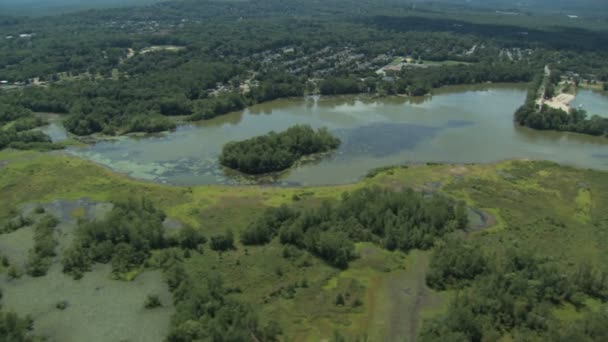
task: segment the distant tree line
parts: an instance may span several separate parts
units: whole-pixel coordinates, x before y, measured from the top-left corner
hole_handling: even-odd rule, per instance
[[[427,249],[432,247],[436,239],[450,232],[466,229],[468,225],[468,218],[466,208],[463,203],[457,202],[437,194],[427,197],[412,190],[397,192],[377,187],[358,190],[351,193],[344,193],[341,200],[335,204],[327,202],[317,209],[298,210],[284,206],[268,209],[260,219],[250,224],[241,234],[241,241],[247,245],[265,244],[278,236],[281,243],[307,250],[321,258],[331,265],[340,268],[346,268],[351,260],[356,257],[354,243],[361,241],[371,241],[377,243],[390,250],[408,251],[414,249]]]
[[[602,61],[606,59],[605,38],[595,31],[561,29],[557,31],[510,25],[480,24],[440,17],[424,18],[427,12],[413,9],[403,4],[365,4],[366,11],[354,10],[350,0],[332,1],[319,4],[272,0],[266,3],[256,2],[231,3],[207,1],[170,2],[149,8],[132,8],[120,10],[99,10],[37,19],[35,35],[28,38],[5,39],[0,46],[0,80],[28,83],[22,90],[0,91],[0,103],[34,111],[65,114],[67,130],[77,135],[157,132],[175,129],[175,122],[165,116],[186,116],[191,120],[209,119],[258,103],[284,97],[298,96],[318,90],[325,95],[361,93],[424,95],[434,88],[452,84],[529,81],[530,69],[558,59],[563,67],[600,80],[608,80],[608,70]],[[386,61],[381,57],[408,56],[427,61],[459,61],[473,64],[467,65],[407,69],[384,80],[373,72]],[[28,29],[27,21],[8,17],[0,23],[2,31],[13,35]],[[321,50],[349,48],[348,54],[363,58],[338,60],[335,55],[315,57]],[[143,49],[155,45],[176,45],[183,48],[176,52],[161,51],[141,53]],[[516,61],[503,56],[503,49],[516,49],[522,53]],[[16,142],[30,138],[3,134],[1,142]],[[43,146],[41,142],[22,142],[14,147],[26,148]],[[44,87],[33,85],[35,77],[50,83]],[[167,35],[158,34],[168,27],[179,27]],[[152,18],[159,28],[146,27]],[[292,53],[282,53],[283,47],[292,47]],[[385,17],[388,9],[394,16]]]
[[[453,300],[446,313],[425,323],[420,337],[422,341],[443,341],[447,340],[480,341],[498,340],[507,336],[516,340],[587,341],[604,341],[608,336],[605,326],[608,312],[603,310],[588,315],[580,321],[568,324],[557,321],[551,311],[560,305],[568,303],[580,308],[585,307],[585,298],[590,297],[604,302],[608,301],[608,274],[595,272],[589,265],[584,265],[572,274],[566,273],[552,263],[527,252],[509,248],[504,255],[487,255],[479,246],[455,239],[439,245],[433,252],[427,282],[430,287],[440,290],[449,289],[462,289]]]
[[[281,171],[289,168],[302,157],[335,149],[340,145],[340,140],[332,135],[327,129],[323,128],[316,131],[308,125],[297,125],[279,133],[271,132],[267,134],[242,141],[228,143],[223,147],[219,162],[224,166],[249,174],[260,174]]]
[[[386,78],[379,78],[375,75],[364,78],[354,76],[346,77],[330,77],[320,82],[319,90],[322,95],[354,94],[364,92],[381,93],[389,95],[404,94],[412,96],[422,96],[428,94],[433,89],[451,85],[474,84],[489,82],[502,83],[511,82],[530,82],[534,75],[533,68],[525,63],[512,63],[502,62],[500,63],[481,63],[468,65],[462,64],[456,65],[431,66],[424,68],[419,67],[405,68],[399,72],[390,72]]]

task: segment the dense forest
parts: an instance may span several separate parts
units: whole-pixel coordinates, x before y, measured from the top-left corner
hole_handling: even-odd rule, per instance
[[[474,341],[499,340],[507,335],[517,340],[575,341],[600,341],[608,338],[608,332],[605,324],[608,320],[607,312],[603,311],[587,314],[585,318],[570,325],[563,325],[554,318],[551,309],[567,302],[579,308],[584,306],[585,298],[590,297],[604,302],[608,301],[608,274],[598,272],[586,264],[581,264],[573,274],[565,274],[548,260],[536,256],[531,252],[522,251],[515,248],[508,249],[504,255],[486,255],[479,247],[458,239],[450,239],[434,250],[431,262],[431,270],[426,280],[431,287],[439,290],[452,289],[461,289],[452,302],[446,314],[426,323],[421,336],[421,341],[436,341],[451,340]]]
[[[340,140],[332,135],[327,129],[323,128],[316,131],[308,125],[297,125],[279,133],[271,132],[265,135],[238,142],[230,142],[223,147],[219,162],[224,166],[249,174],[261,174],[285,170],[289,168],[297,161],[303,157],[326,152],[336,149],[340,144]]]
[[[28,116],[27,112],[50,112],[65,115],[65,128],[75,135],[157,132],[175,129],[174,116],[187,117],[191,120],[207,119],[265,101],[310,93],[333,94],[356,93],[421,95],[443,85],[489,82],[529,82],[534,72],[547,63],[559,60],[561,65],[590,79],[604,81],[608,79],[608,70],[602,61],[606,59],[606,35],[594,30],[550,27],[548,18],[538,16],[547,25],[528,20],[536,29],[514,20],[513,25],[480,23],[453,9],[448,10],[452,19],[433,14],[434,5],[413,7],[408,4],[365,2],[352,6],[351,0],[334,0],[321,4],[293,1],[250,1],[237,3],[217,1],[180,1],[116,10],[99,10],[41,18],[35,22],[20,18],[5,18],[0,23],[0,117],[15,119]],[[15,142],[17,148],[39,147],[47,142],[42,137],[3,131],[0,136],[0,148]],[[401,57],[409,57],[419,62],[383,72],[378,71]]]

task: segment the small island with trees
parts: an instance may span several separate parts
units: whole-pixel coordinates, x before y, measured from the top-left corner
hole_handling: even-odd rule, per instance
[[[271,132],[265,135],[237,142],[230,142],[224,146],[220,158],[221,165],[251,175],[256,175],[286,170],[303,157],[331,151],[339,147],[341,141],[330,133],[325,127],[316,131],[308,125],[296,125],[281,133]]]

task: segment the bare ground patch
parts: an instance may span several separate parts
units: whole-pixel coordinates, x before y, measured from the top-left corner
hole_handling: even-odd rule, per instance
[[[428,270],[429,262],[429,254],[425,252],[414,251],[410,256],[406,270],[398,272],[388,278],[386,282],[386,287],[390,300],[390,320],[386,336],[386,340],[397,341],[415,341],[418,335],[419,326],[421,325],[424,310],[433,308],[441,305],[442,301],[440,296],[427,287],[426,282],[426,274]]]

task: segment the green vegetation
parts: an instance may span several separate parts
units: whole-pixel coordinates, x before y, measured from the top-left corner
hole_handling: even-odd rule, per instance
[[[7,342],[28,342],[33,340],[29,335],[29,331],[31,331],[33,322],[31,318],[27,317],[23,318],[18,317],[15,313],[10,312],[6,312],[0,311],[0,341]]]
[[[276,341],[278,336],[282,333],[276,322],[270,322],[265,326],[261,326],[258,319],[251,306],[233,299],[227,295],[231,292],[224,287],[222,280],[213,274],[208,274],[203,281],[194,282],[182,270],[176,274],[183,274],[179,281],[174,288],[174,298],[177,312],[172,321],[172,328],[167,340],[173,342],[204,340],[219,341],[244,341],[252,339],[263,341]]]
[[[0,16],[0,245],[2,249],[1,286],[12,290],[47,280],[53,289],[108,281],[108,273],[92,279],[93,270],[104,269],[126,290],[152,271],[165,279],[167,288],[146,288],[131,306],[143,317],[167,310],[166,341],[296,341],[351,340],[496,341],[500,340],[607,341],[608,259],[608,173],[562,167],[551,163],[507,161],[491,165],[415,165],[375,170],[359,183],[341,186],[305,188],[200,186],[184,187],[139,182],[71,156],[17,150],[60,148],[38,129],[46,123],[39,113],[58,113],[68,131],[78,136],[174,130],[178,122],[209,119],[269,100],[306,94],[332,95],[350,93],[425,95],[440,86],[489,82],[532,82],[527,102],[515,115],[516,122],[527,127],[607,135],[608,121],[579,111],[567,113],[536,105],[535,99],[559,93],[560,72],[535,76],[546,65],[556,65],[590,83],[608,82],[606,23],[601,13],[577,27],[557,17],[522,13],[511,16],[466,7],[419,3],[337,0],[314,2],[288,0],[248,1],[185,1],[167,1],[148,7],[93,11],[32,19]],[[286,170],[304,157],[337,149],[341,142],[325,129],[297,126],[284,131],[225,145],[220,164],[250,175]],[[0,341],[33,341],[37,326],[25,314],[33,309],[16,305],[18,314],[0,311]],[[90,221],[82,199],[113,204],[106,214]],[[75,309],[65,298],[51,298],[44,311],[64,315]],[[77,281],[56,272],[58,262]],[[46,203],[71,200],[75,208]],[[90,310],[111,310],[104,303]]]
[[[507,336],[512,336],[518,340],[538,339],[543,340],[559,340],[571,338],[578,340],[599,340],[607,336],[605,331],[591,322],[600,321],[605,314],[592,315],[583,322],[576,323],[588,328],[571,331],[564,329],[551,313],[551,308],[569,303],[579,308],[584,307],[585,294],[601,301],[608,301],[608,274],[596,275],[587,267],[569,276],[560,271],[558,267],[548,261],[529,253],[509,248],[503,256],[486,257],[478,248],[463,247],[460,242],[455,241],[447,244],[432,255],[430,274],[428,280],[432,286],[442,289],[472,285],[459,294],[452,302],[447,313],[425,324],[421,336],[422,341],[443,341],[446,337],[471,341],[498,340]]]
[[[22,318],[13,312],[6,312],[2,310],[2,306],[0,304],[0,341],[5,342],[26,342],[33,341],[30,332],[32,329],[33,321],[30,316]],[[2,289],[0,289],[0,300],[2,300],[3,294]]]
[[[164,213],[156,208],[152,203],[143,198],[139,201],[131,199],[125,202],[117,203],[106,219],[100,221],[86,222],[81,222],[71,247],[65,251],[63,259],[63,270],[76,278],[82,277],[83,273],[90,270],[92,263],[96,262],[105,263],[111,262],[113,271],[118,277],[140,267],[148,258],[152,250],[162,249],[177,245],[189,247],[205,241],[204,237],[188,229],[184,230],[184,234],[174,238],[167,237],[163,230]]]
[[[235,249],[234,242],[234,236],[233,231],[229,230],[225,234],[217,235],[211,237],[210,245],[211,249],[219,252],[226,251],[233,249]]]
[[[251,224],[242,234],[241,239],[244,244],[265,244],[278,235],[281,243],[293,245],[313,253],[337,268],[347,268],[348,262],[355,257],[355,242],[378,242],[389,250],[401,250],[406,252],[412,249],[427,249],[432,247],[435,239],[458,229],[466,229],[468,224],[466,209],[462,203],[457,204],[439,194],[428,198],[411,190],[400,192],[387,191],[380,188],[370,188],[343,194],[340,202],[335,207],[330,203],[325,203],[318,210],[296,211],[283,206],[277,209],[268,209],[260,220]]]
[[[479,246],[469,245],[457,239],[450,239],[446,243],[442,243],[433,251],[430,266],[430,270],[426,280],[430,287],[439,290],[443,290],[455,288],[461,288],[473,282],[477,276],[486,273],[488,266],[488,262],[481,253]]]
[[[550,98],[556,95],[553,90],[560,78],[558,73],[554,72],[550,78],[543,78],[539,74],[531,84],[525,104],[516,111],[515,116],[515,121],[521,125],[540,130],[547,130],[566,131],[593,135],[598,136],[604,136],[608,135],[608,119],[595,115],[589,118],[584,110],[580,109],[571,109],[570,113],[544,105],[540,109],[537,103],[539,96],[539,90],[544,89],[544,97]],[[557,75],[556,79],[553,75]]]
[[[137,220],[155,228],[160,218],[152,219],[160,211],[184,224],[184,228],[166,230],[166,245],[150,250],[143,263],[134,266],[133,272],[147,268],[159,269],[164,273],[176,305],[170,334],[178,341],[193,336],[204,339],[217,332],[215,325],[238,336],[254,333],[256,337],[273,336],[296,340],[318,340],[332,337],[337,330],[346,340],[366,336],[374,340],[390,340],[422,334],[430,339],[443,332],[461,334],[463,329],[447,322],[438,331],[437,323],[455,316],[449,304],[454,298],[479,298],[456,306],[466,312],[472,307],[486,310],[480,317],[490,321],[498,317],[513,318],[516,310],[503,315],[500,307],[488,307],[496,298],[485,294],[504,293],[506,305],[513,296],[517,308],[521,298],[530,299],[531,314],[549,312],[546,326],[534,331],[523,331],[520,318],[510,323],[498,320],[504,330],[500,336],[522,336],[592,332],[591,327],[604,319],[601,303],[605,292],[606,238],[604,227],[608,202],[606,172],[573,169],[543,162],[504,162],[494,165],[412,165],[408,167],[383,170],[357,184],[339,187],[297,188],[207,186],[186,188],[134,181],[79,159],[31,152],[3,151],[0,156],[8,162],[0,176],[2,195],[1,217],[6,220],[19,216],[12,208],[27,203],[89,197],[96,201],[122,203],[128,198],[147,198],[156,210],[142,209],[141,200],[134,201],[132,214],[118,203],[115,208],[128,218],[111,227],[138,226]],[[439,230],[447,242],[434,242],[429,251],[397,247],[394,251],[386,250],[387,235],[372,232],[372,227],[384,227],[383,221],[397,210],[406,218],[403,204],[426,203],[437,203],[423,212],[442,211],[449,202],[454,214],[460,200],[484,213],[486,228]],[[347,269],[337,269],[323,259],[339,244],[333,239],[314,250],[281,241],[281,231],[322,215],[329,215],[327,226],[332,230],[352,232],[346,224],[356,227],[367,218],[381,217],[357,230],[366,240],[346,234],[344,246],[355,245]],[[234,233],[233,248],[217,253],[199,247],[202,240],[186,238],[200,232],[210,237],[226,237],[231,229]],[[523,283],[524,295],[515,288],[505,286],[504,291],[473,292],[497,284],[504,284],[496,270],[505,270],[504,275]],[[511,268],[506,261],[523,255],[530,250],[535,250],[533,261],[520,270]],[[147,293],[160,294],[156,289],[144,293],[135,305],[144,312],[163,310],[171,304],[161,296],[163,308],[143,310]],[[440,184],[432,194],[411,193],[407,188],[426,189],[429,183]],[[470,331],[492,332],[476,320],[471,320]],[[350,220],[341,220],[340,212],[351,213],[348,209],[361,212]],[[552,275],[558,275],[556,292],[548,291]],[[307,229],[321,231],[325,227],[311,222]],[[245,235],[253,236],[253,244],[241,245]],[[249,225],[269,228],[270,234],[253,229]],[[356,210],[363,197],[375,199],[362,204],[364,209]],[[29,170],[41,170],[37,177],[28,176]],[[17,259],[11,254],[7,254],[13,266]],[[529,289],[544,289],[541,296]],[[410,196],[418,200],[397,201]],[[215,285],[216,278],[221,278],[222,286]],[[112,210],[102,222],[115,215]],[[461,240],[453,239],[453,235],[465,236]],[[24,276],[19,282],[33,281]],[[404,229],[396,236],[406,236]],[[462,293],[455,297],[454,288]],[[344,191],[350,195],[342,200]]]
[[[12,219],[5,223],[5,224],[0,232],[1,233],[9,233],[21,228],[31,225],[33,222],[33,220],[24,216],[20,214],[14,219]]]
[[[560,17],[535,15],[501,16],[478,10],[460,10],[435,4],[384,3],[370,2],[363,4],[349,0],[334,0],[318,3],[273,0],[269,1],[170,1],[147,7],[89,11],[84,13],[38,18],[33,28],[26,18],[0,17],[0,29],[4,38],[0,48],[0,80],[6,82],[0,91],[0,118],[6,106],[16,109],[13,114],[30,111],[58,113],[66,116],[65,125],[71,133],[79,135],[166,131],[175,128],[175,120],[165,116],[185,116],[190,120],[210,119],[258,103],[284,97],[301,96],[306,93],[336,94],[353,93],[424,95],[434,88],[445,85],[490,82],[526,82],[547,63],[560,63],[560,67],[594,81],[607,81],[608,70],[602,62],[606,57],[605,25],[580,22],[585,28],[574,29]],[[404,60],[418,61],[399,68],[377,73],[385,66],[399,67]],[[10,135],[8,142],[19,141],[19,137]],[[173,50],[152,47],[173,46]],[[41,148],[21,144],[20,148]]]
[[[220,158],[220,163],[224,166],[249,174],[260,174],[281,171],[289,168],[302,157],[325,152],[335,149],[340,145],[340,140],[329,133],[328,129],[322,128],[316,131],[308,125],[297,125],[279,133],[271,132],[266,135],[238,142],[232,142],[224,145]]]
[[[16,149],[31,149],[44,150],[59,149],[60,147],[52,143],[50,137],[39,131],[31,131],[35,128],[45,125],[45,121],[38,117],[35,117],[31,111],[19,106],[8,104],[4,104],[0,102],[0,150],[8,147]]]
[[[156,295],[148,295],[146,299],[146,301],[144,305],[146,309],[151,309],[156,308],[162,306],[162,304],[159,297]]]
[[[30,250],[27,265],[27,273],[34,277],[44,276],[52,264],[52,258],[56,255],[55,250],[57,242],[54,236],[54,231],[59,222],[56,218],[50,215],[46,215],[34,226],[34,249]]]
[[[588,119],[585,110],[577,109],[573,109],[571,113],[567,113],[563,110],[551,108],[545,106],[539,111],[535,109],[534,105],[526,105],[517,110],[515,115],[517,122],[521,125],[540,130],[547,130],[566,131],[601,136],[608,135],[608,119],[595,115]]]

